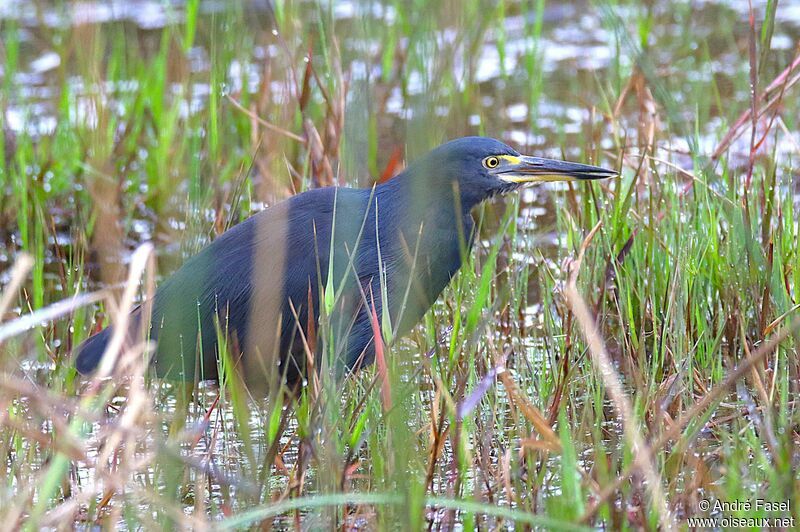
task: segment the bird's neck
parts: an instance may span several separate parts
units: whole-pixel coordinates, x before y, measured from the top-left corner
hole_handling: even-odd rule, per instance
[[[378,187],[377,193],[387,198],[406,206],[406,217],[413,219],[420,219],[432,218],[439,221],[454,220],[460,220],[465,224],[471,222],[471,211],[481,201],[476,198],[472,198],[458,191],[457,181],[441,177],[421,176],[414,173],[405,172]]]

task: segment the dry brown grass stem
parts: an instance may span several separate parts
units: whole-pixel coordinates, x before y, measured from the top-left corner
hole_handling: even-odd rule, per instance
[[[735,386],[737,382],[750,372],[752,368],[772,352],[793,333],[800,329],[800,318],[796,318],[788,327],[781,330],[751,354],[738,366],[719,384],[713,388],[674,422],[652,443],[651,450],[658,450],[664,447],[668,442],[677,438],[681,435],[681,431],[693,421],[701,418],[712,405],[718,401]],[[594,502],[586,511],[581,521],[585,523],[590,522],[596,512],[603,503],[615,493],[624,480],[628,478],[632,469],[628,466],[615,481],[607,486],[597,497]]]
[[[107,348],[102,357],[96,375],[96,381],[110,375],[122,348],[129,334],[130,313],[133,307],[138,288],[139,282],[148,266],[151,271],[150,278],[154,277],[152,270],[153,266],[153,245],[148,242],[136,249],[132,257],[128,277],[120,304],[117,312],[112,335]],[[142,316],[142,323],[148,323],[150,316]]]
[[[792,75],[796,70],[800,69],[800,54],[759,94],[758,101],[754,101],[752,106],[742,113],[717,146],[711,156],[712,160],[718,159],[745,130],[744,125],[749,121],[755,123],[780,102],[785,92],[800,80],[800,74]],[[763,104],[762,106],[758,108],[756,104]]]
[[[4,315],[11,303],[15,300],[18,290],[34,263],[33,257],[26,253],[22,253],[18,257],[12,269],[9,282],[5,289],[0,296],[0,322],[2,322]]]
[[[498,378],[504,386],[513,404],[519,409],[541,437],[541,440],[531,437],[526,439],[521,442],[522,448],[533,449],[537,449],[552,451],[557,453],[561,453],[561,444],[560,440],[541,411],[534,405],[522,391],[511,375],[505,368],[501,368],[498,372]]]
[[[787,327],[779,332],[746,358],[743,362],[728,374],[724,381],[713,388],[679,418],[668,430],[661,434],[652,447],[656,449],[663,447],[669,441],[679,436],[681,430],[692,421],[702,415],[708,408],[725,394],[759,362],[774,350],[790,335],[800,328],[800,318],[797,318]]]
[[[669,509],[662,489],[663,483],[653,464],[653,455],[641,432],[631,403],[624,391],[621,379],[615,369],[606,349],[605,344],[594,320],[584,300],[577,290],[576,283],[578,272],[586,250],[601,225],[599,221],[583,241],[577,259],[572,263],[568,281],[564,291],[566,301],[575,317],[588,346],[592,361],[605,386],[608,396],[620,415],[624,433],[632,452],[634,462],[646,481],[646,486],[652,503],[659,513],[660,527],[664,530],[676,530],[677,526]]]
[[[78,308],[95,303],[107,297],[109,292],[105,290],[100,291],[87,294],[78,294],[71,298],[56,302],[44,308],[31,312],[5,324],[0,326],[0,343],[8,339],[38,326],[42,323],[49,322],[72,312]]]
[[[28,398],[28,403],[45,418],[49,417],[60,434],[58,442],[41,439],[40,445],[50,446],[54,456],[47,467],[43,467],[26,489],[22,489],[5,514],[6,522],[14,528],[23,524],[30,528],[41,526],[56,526],[74,517],[81,507],[104,493],[97,513],[118,512],[120,508],[111,502],[113,494],[123,493],[137,471],[150,466],[153,456],[138,457],[136,453],[140,446],[143,426],[152,418],[153,404],[145,385],[144,375],[147,369],[147,358],[141,355],[147,344],[137,341],[129,329],[130,315],[143,275],[148,296],[141,308],[141,324],[147,324],[149,317],[149,308],[154,290],[154,272],[153,245],[145,244],[134,252],[120,305],[109,300],[109,307],[115,310],[115,327],[110,346],[104,354],[99,372],[80,401],[69,401],[24,380],[3,378],[0,393],[10,397],[23,396]],[[50,320],[110,295],[111,291],[100,291],[63,300],[16,319],[0,328],[0,339],[18,334],[41,322]],[[82,440],[82,423],[97,420],[109,394],[116,390],[126,397],[121,415],[100,432],[104,441],[97,456],[90,456]],[[83,489],[70,492],[64,501],[45,512],[47,504],[53,497],[56,486],[51,480],[62,478],[64,458],[85,461],[93,473]],[[30,266],[26,256],[15,265],[6,293],[2,299],[3,305],[22,283]],[[19,420],[4,419],[0,421],[35,439],[39,430]]]
[[[306,139],[292,132],[271,123],[263,119],[242,105],[230,95],[226,95],[226,97],[233,106],[245,114],[257,123],[265,128],[294,140],[303,144],[306,144]]]

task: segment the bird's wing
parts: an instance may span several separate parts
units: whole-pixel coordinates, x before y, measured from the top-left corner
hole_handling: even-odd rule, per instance
[[[153,312],[153,336],[158,338],[156,362],[160,374],[173,374],[185,378],[193,376],[198,369],[204,378],[217,378],[217,358],[219,332],[229,339],[229,350],[233,353],[244,352],[248,372],[256,369],[267,374],[276,373],[277,355],[286,342],[284,338],[292,309],[287,299],[298,302],[308,295],[310,281],[316,281],[317,273],[316,263],[314,221],[319,218],[317,225],[323,226],[332,192],[320,189],[301,194],[267,209],[232,228],[190,259],[160,286],[157,292]],[[317,236],[326,239],[324,229],[316,232]],[[196,360],[202,367],[193,366]]]
[[[370,191],[326,188],[308,191],[267,209],[232,228],[187,261],[158,287],[153,305],[151,337],[158,342],[153,361],[160,376],[178,379],[212,379],[218,377],[219,338],[226,338],[229,352],[243,357],[235,360],[250,383],[275,378],[285,372],[290,383],[302,376],[308,352],[315,353],[313,336],[320,309],[320,289],[327,281],[329,258],[334,255],[337,288],[350,257],[355,256],[366,266],[376,261],[361,258],[356,249],[363,228],[363,249],[374,250],[374,232],[364,219]],[[88,340],[79,350],[80,371],[92,371],[109,337],[108,330]],[[350,328],[361,300],[360,292],[352,284],[345,286],[337,307],[353,314],[340,320]],[[370,340],[359,334],[350,349],[359,349]],[[336,203],[336,237],[332,249],[331,236]],[[315,326],[309,328],[309,317]],[[340,336],[347,338],[347,331]]]

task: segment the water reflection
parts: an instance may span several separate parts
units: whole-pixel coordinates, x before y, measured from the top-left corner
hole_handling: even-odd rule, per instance
[[[487,131],[541,156],[578,159],[617,148],[623,141],[628,154],[638,154],[641,111],[636,105],[621,105],[617,119],[620,129],[613,128],[607,116],[616,102],[607,100],[621,92],[633,60],[599,10],[581,1],[548,3],[542,14],[542,37],[531,36],[538,17],[519,2],[508,2],[502,28],[491,28],[477,45],[469,49],[462,41],[461,27],[443,27],[428,34],[431,61],[407,66],[396,78],[384,70],[384,42],[364,26],[397,24],[399,15],[392,4],[377,2],[334,2],[332,11],[342,52],[343,69],[353,87],[345,103],[355,125],[346,141],[359,146],[368,133],[360,114],[365,100],[380,100],[374,133],[382,148],[411,144],[414,124],[428,125],[432,118],[443,123],[458,122],[449,129],[461,133]],[[152,56],[161,44],[163,27],[185,20],[182,2],[131,1],[55,3],[12,0],[0,3],[2,32],[16,31],[19,42],[19,68],[8,81],[7,66],[0,64],[0,79],[11,86],[11,100],[2,102],[6,158],[12,158],[16,141],[40,143],[57,134],[61,120],[90,129],[98,125],[98,106],[123,117],[141,88],[139,80],[98,79],[91,81],[53,43],[76,37],[68,32],[79,26],[102,33],[123,28],[127,46]],[[654,4],[646,58],[678,109],[667,130],[659,132],[655,156],[693,171],[697,155],[708,157],[743,106],[732,104],[749,100],[746,23],[750,1],[695,0]],[[166,98],[179,102],[179,117],[186,119],[206,110],[216,90],[208,80],[218,79],[222,94],[267,95],[277,107],[290,101],[287,60],[265,2],[247,3],[249,27],[234,30],[253,35],[254,47],[237,51],[219,79],[212,75],[214,49],[209,33],[202,33],[176,62],[174,76],[165,83]],[[565,239],[555,229],[560,200],[543,188],[524,191],[518,224],[523,230],[518,249],[510,250],[512,261],[531,266],[528,304],[522,320],[525,328],[540,328],[544,309],[536,281],[538,268],[557,270]],[[177,260],[206,242],[219,212],[186,204],[187,185],[174,188],[173,205],[159,213],[135,199],[125,245],[128,250],[145,240],[160,239],[159,252]],[[71,198],[52,211],[55,232],[46,243],[46,272],[59,300],[73,287],[60,286],[58,248],[69,248],[74,233],[71,228],[81,223]],[[800,40],[800,5],[780,4],[770,49],[789,59]],[[228,408],[205,429],[195,453],[231,457],[231,470],[236,470],[237,442],[213,437],[214,427],[234,422]],[[774,156],[782,164],[797,158],[800,132],[790,131],[768,136],[758,155]],[[15,225],[5,224],[0,229],[0,271],[7,271],[22,240]],[[126,190],[134,198],[148,194],[147,178],[138,179],[150,156],[144,149],[130,165]],[[737,172],[749,164],[750,138],[748,133],[736,138],[728,153],[730,166]],[[541,372],[552,367],[540,338],[532,333],[521,344]],[[713,83],[717,91],[709,116],[697,117],[693,103],[696,93]],[[299,13],[306,18],[295,38],[308,38],[318,13],[311,2],[304,2]],[[782,177],[796,208],[800,210],[800,181],[796,172]],[[228,5],[223,1],[202,1],[199,15],[207,22]],[[614,6],[615,13],[635,25],[644,8],[636,5]],[[265,423],[254,409],[250,425],[256,441],[263,441]],[[436,85],[436,68],[450,70],[456,87]],[[282,458],[288,469],[297,461],[297,445],[288,445]],[[256,197],[243,210],[255,213],[264,207],[268,198]],[[771,79],[787,61],[766,64],[765,79]],[[219,389],[210,384],[200,404],[211,405]],[[449,94],[472,93],[464,110]],[[53,171],[43,173],[42,189],[49,194]],[[27,161],[29,177],[39,176],[38,161]],[[86,289],[99,286],[90,263]],[[709,186],[722,193],[726,185],[709,175]],[[764,13],[765,0],[752,3],[758,17]],[[391,149],[379,155],[379,169],[387,163]],[[199,424],[207,411],[198,406],[193,414]],[[63,97],[68,98],[68,115],[59,112]],[[620,428],[611,422],[603,429],[617,435]],[[288,427],[283,444],[294,436],[294,426]],[[619,86],[607,87],[597,80],[614,80]],[[532,398],[538,395],[532,384],[525,390]],[[409,53],[410,43],[399,43],[399,48]],[[70,94],[62,94],[63,78]],[[692,137],[668,132],[692,132]],[[488,208],[487,217],[500,215]],[[217,485],[213,496],[223,497]],[[187,246],[181,239],[196,239]]]

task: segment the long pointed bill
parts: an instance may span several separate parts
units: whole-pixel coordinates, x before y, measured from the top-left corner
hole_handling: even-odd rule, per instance
[[[600,179],[617,176],[618,172],[594,166],[551,159],[528,156],[518,156],[504,155],[499,158],[503,161],[494,172],[498,178],[509,183],[522,184],[542,182],[588,180]]]

